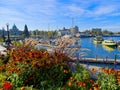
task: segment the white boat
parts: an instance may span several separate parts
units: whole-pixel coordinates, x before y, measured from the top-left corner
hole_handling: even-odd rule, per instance
[[[108,40],[104,40],[102,43],[103,45],[110,46],[116,46],[118,44],[112,39]]]
[[[118,48],[120,48],[120,39],[117,43]]]
[[[103,39],[104,40],[101,36],[97,36],[93,39],[94,43],[102,43]]]

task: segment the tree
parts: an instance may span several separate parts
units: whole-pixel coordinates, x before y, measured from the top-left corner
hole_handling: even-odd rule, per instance
[[[30,35],[29,34],[28,28],[26,24],[25,23],[24,32],[23,30],[23,35],[25,38],[29,38]]]
[[[103,32],[103,35],[113,35],[114,33],[110,31],[106,30],[103,30],[102,34]]]

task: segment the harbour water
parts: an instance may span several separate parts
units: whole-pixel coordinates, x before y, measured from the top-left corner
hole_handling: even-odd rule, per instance
[[[93,37],[89,37],[91,38],[80,38],[81,44],[81,48],[86,48],[90,50],[89,53],[87,50],[86,53],[88,54],[83,57],[88,58],[97,58],[95,57],[100,58],[109,58],[114,59],[116,54],[116,58],[119,59],[120,59],[120,48],[116,47],[117,46],[111,47],[105,46],[101,44],[95,44],[93,41]],[[120,41],[120,37],[102,37],[105,39],[112,39],[116,41],[116,43],[119,39]]]

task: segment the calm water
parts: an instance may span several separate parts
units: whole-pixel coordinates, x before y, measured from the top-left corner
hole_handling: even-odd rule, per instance
[[[86,48],[90,50],[89,52],[87,51],[86,50],[87,54],[85,57],[90,58],[95,58],[97,56],[99,58],[107,58],[105,57],[110,58],[114,58],[115,56],[116,55],[117,55],[117,59],[120,59],[120,54],[119,56],[120,52],[120,49],[116,47],[111,47],[105,46],[101,44],[96,44],[93,42],[93,38],[80,38],[81,43],[81,47],[84,48]],[[116,41],[120,40],[120,37],[102,37],[105,39],[114,39]]]

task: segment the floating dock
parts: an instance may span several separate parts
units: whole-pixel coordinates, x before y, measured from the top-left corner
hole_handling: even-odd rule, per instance
[[[87,62],[92,63],[100,63],[103,64],[101,63],[112,64],[120,64],[120,59],[115,59],[103,58],[105,59],[101,58],[83,58],[78,60],[83,63]],[[77,59],[76,58],[76,60],[77,60]]]

